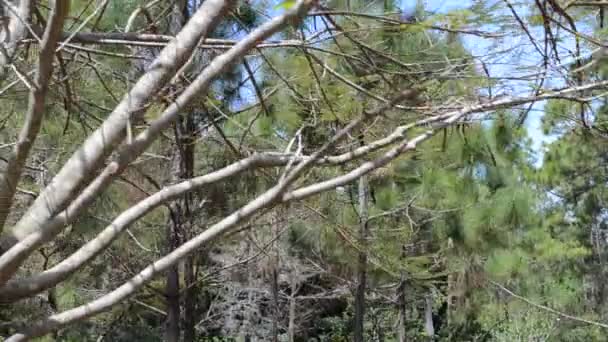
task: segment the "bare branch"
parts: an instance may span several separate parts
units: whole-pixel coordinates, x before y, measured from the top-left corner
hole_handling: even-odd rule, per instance
[[[5,75],[5,67],[13,62],[10,60],[12,59],[16,49],[17,43],[26,37],[29,26],[31,12],[32,2],[31,0],[21,0],[17,9],[11,3],[6,0],[0,0],[3,6],[6,6],[11,13],[10,17],[10,22],[4,26],[0,36],[0,41],[2,41],[6,44],[4,48],[4,53],[0,54],[0,80],[4,79]]]
[[[143,132],[130,143],[123,146],[116,161],[109,164],[105,169],[69,206],[64,212],[52,219],[45,225],[41,225],[43,231],[50,232],[50,234],[57,234],[63,226],[80,213],[82,209],[92,202],[100,192],[104,190],[114,177],[122,172],[127,165],[138,157],[158,136],[162,130],[169,126],[178,116],[182,108],[195,97],[205,92],[212,80],[234,62],[245,55],[248,50],[252,49],[259,40],[269,36],[281,29],[300,12],[294,11],[278,17],[255,30],[232,49],[216,58],[194,81],[163,113],[158,119],[150,123],[150,127]],[[20,262],[38,246],[44,242],[47,237],[43,234],[32,234],[21,241],[0,257],[0,268],[3,260],[7,260],[6,264]]]
[[[77,44],[88,45],[120,45],[131,46],[154,47],[166,47],[175,37],[170,35],[154,34],[149,33],[121,32],[104,33],[96,32],[64,32],[62,39],[64,40],[63,44],[70,46]],[[229,49],[239,42],[237,40],[210,38],[205,38],[198,47],[202,49]],[[279,40],[275,41],[258,42],[257,48],[273,48],[296,47],[305,46],[308,42],[300,40]],[[21,42],[25,42],[30,40],[23,39]]]
[[[55,1],[49,21],[44,33],[36,74],[30,89],[26,119],[12,152],[8,159],[6,170],[0,174],[0,232],[1,232],[11,207],[16,189],[26,160],[38,134],[43,118],[45,110],[44,106],[50,80],[53,70],[54,51],[66,17],[69,11],[69,1]]]
[[[502,285],[496,282],[490,280],[489,282],[495,286],[502,291],[513,297],[518,299],[532,306],[542,310],[550,313],[559,317],[578,322],[596,326],[606,329],[608,329],[608,324],[589,320],[583,318],[570,315],[556,310],[547,306],[542,305],[534,302],[529,299],[519,295],[513,292]]]
[[[0,284],[12,275],[21,263],[37,246],[51,239],[60,231],[61,226],[54,230],[41,228],[46,222],[66,208],[71,200],[78,194],[78,190],[90,180],[103,160],[125,136],[125,126],[133,115],[142,115],[149,101],[173,76],[182,64],[187,60],[202,37],[215,27],[231,2],[222,0],[209,0],[204,3],[192,17],[172,42],[164,49],[150,67],[149,71],[141,77],[135,85],[98,129],[90,135],[80,148],[76,151],[13,229],[5,244],[14,244],[14,239],[21,240],[31,234],[29,244],[21,244],[19,248],[12,248],[0,257]]]
[[[276,185],[240,209],[209,228],[194,238],[185,243],[143,270],[128,282],[112,292],[86,305],[52,316],[23,333],[14,335],[6,341],[21,341],[47,333],[62,326],[91,316],[106,310],[130,296],[140,287],[151,280],[157,274],[167,269],[202,245],[228,233],[233,229],[261,210],[275,205],[289,185],[293,183],[302,172],[326,151],[330,147],[344,137],[353,129],[372,115],[367,114],[353,122],[336,134],[332,139],[319,149],[308,159],[299,164],[284,178]],[[301,17],[312,4],[301,1],[298,6],[281,20],[282,26],[295,17]],[[396,101],[412,95],[408,92],[404,92],[387,106],[373,112],[375,114],[393,105]],[[176,197],[192,188],[191,180],[179,184],[183,189],[180,193],[174,194]],[[107,232],[108,237],[116,236],[110,228]],[[159,205],[163,196],[157,196]],[[238,171],[238,167],[234,167],[234,171]],[[146,208],[144,203],[141,208]]]
[[[40,228],[46,234],[34,234],[27,237],[0,257],[0,271],[5,259],[7,264],[11,258],[16,258],[10,263],[15,263],[23,259],[48,239],[48,235],[52,236],[56,234],[85,208],[96,199],[97,195],[106,188],[106,186],[146,149],[159,135],[166,128],[177,118],[180,112],[190,101],[206,91],[212,81],[229,66],[244,55],[255,46],[256,42],[269,36],[281,29],[298,13],[289,12],[261,26],[231,49],[225,53],[215,58],[180,96],[163,112],[159,118],[151,122],[149,127],[141,133],[131,142],[124,145],[119,151],[118,157],[105,168],[100,175],[73,200],[65,211],[43,223],[38,222]]]

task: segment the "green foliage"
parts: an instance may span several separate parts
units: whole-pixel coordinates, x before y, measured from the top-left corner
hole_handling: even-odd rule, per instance
[[[492,327],[492,340],[497,342],[520,341],[549,340],[555,332],[555,328],[559,323],[559,319],[548,315],[544,312],[519,305],[508,309],[509,314],[508,323],[504,323],[497,326]]]
[[[496,110],[494,121],[446,128],[410,154],[402,155],[380,175],[368,174],[370,191],[367,240],[358,235],[361,225],[357,184],[352,183],[287,209],[287,238],[279,243],[290,262],[314,265],[315,272],[327,273],[334,283],[317,285],[319,293],[341,292],[357,274],[359,253],[366,252],[369,297],[365,331],[369,339],[396,341],[395,327],[402,310],[406,312],[405,334],[408,340],[427,340],[424,324],[424,298],[432,294],[438,341],[490,340],[495,341],[603,341],[605,336],[599,328],[563,323],[554,315],[506,294],[491,283],[499,283],[535,303],[589,319],[605,321],[608,313],[603,301],[591,297],[602,290],[608,270],[605,264],[608,196],[607,139],[573,124],[572,115],[579,115],[580,104],[556,98],[544,106],[543,130],[556,138],[547,148],[542,167],[534,169],[528,133],[517,124],[515,112]],[[241,67],[236,66],[193,106],[202,112],[196,124],[203,127],[209,118],[227,118],[212,129],[206,127],[195,153],[195,175],[221,168],[252,151],[284,151],[296,133],[302,138],[293,142],[307,154],[327,142],[342,127],[365,112],[378,107],[379,103],[333,75],[332,69],[368,92],[390,98],[396,89],[419,88],[425,100],[476,99],[477,89],[498,83],[480,76],[458,34],[428,30],[432,26],[466,29],[471,21],[511,30],[500,21],[498,2],[477,1],[469,7],[445,13],[426,13],[419,0],[414,23],[378,26],[376,19],[334,16],[350,37],[339,33],[332,42],[320,35],[309,59],[296,48],[260,50],[273,66],[264,64],[258,54],[246,57],[256,69],[256,82],[266,96],[264,104],[238,113],[231,111],[254,92]],[[34,159],[51,160],[48,171],[54,174],[91,130],[108,115],[117,102],[113,94],[122,94],[131,87],[132,63],[119,58],[98,55],[92,64],[72,73],[69,81],[80,97],[71,110],[63,103],[67,93],[59,86],[52,88]],[[170,214],[166,208],[153,211],[130,228],[141,248],[136,248],[130,235],[116,240],[111,249],[54,290],[59,311],[85,303],[91,292],[106,292],[163,253],[167,244],[165,231]],[[274,184],[281,172],[265,169],[240,175],[238,180],[206,187],[195,195],[202,204],[193,228],[179,236],[185,241]],[[91,341],[111,327],[107,340],[160,341],[164,319],[142,307],[128,304],[86,324],[60,332],[57,341]],[[141,198],[143,191],[118,182],[109,187],[84,216],[75,222],[55,247],[50,265],[66,256],[109,224],[111,219]],[[281,12],[293,8],[295,1],[287,0],[277,4],[240,2],[232,17],[214,29],[214,37],[240,39],[239,33],[256,25],[261,14],[271,9]],[[343,153],[391,132],[398,125],[411,122],[414,112],[391,109],[330,154]],[[14,141],[26,110],[25,87],[19,83],[0,98],[7,129],[0,130],[0,140]],[[324,341],[351,341],[353,302],[346,309],[326,317],[312,317],[317,338]],[[110,2],[95,30],[106,32],[121,31],[129,15],[142,1]],[[396,12],[400,4],[394,1],[331,0],[328,7],[373,15]],[[155,308],[165,307],[164,279],[157,279],[138,295],[137,302]],[[141,170],[164,185],[172,172],[164,159],[158,162],[138,161]],[[608,132],[608,102],[593,103],[590,123],[597,132]],[[352,170],[354,163],[308,172],[305,183],[328,179]],[[41,316],[41,309],[29,311],[18,306],[1,309],[0,321]],[[220,279],[204,280],[199,284],[221,301]],[[91,16],[94,7],[75,1],[71,18]],[[155,103],[148,109],[145,120],[152,121],[162,113],[165,104]],[[162,139],[150,149],[151,154],[166,155],[171,143]],[[523,17],[531,25],[543,25],[543,17],[534,9]],[[25,177],[19,188],[39,191],[41,183]],[[239,341],[235,338],[209,335],[198,341]],[[602,80],[608,64],[602,64],[589,77]],[[276,36],[300,39],[299,30],[292,28]],[[437,69],[469,77],[434,77]],[[429,130],[429,126],[410,130],[407,138]],[[197,257],[205,259],[211,250],[206,245]],[[281,283],[281,300],[289,296],[285,283]],[[133,27],[145,27],[148,23],[140,16]],[[300,29],[321,23],[316,16]],[[230,248],[240,247],[237,239],[225,243]],[[146,192],[158,190],[142,180]],[[167,21],[161,19],[159,30],[164,32]],[[129,50],[108,47],[108,51],[125,52]],[[196,266],[207,272],[208,262]],[[162,15],[155,6],[151,16]],[[32,271],[41,266],[33,260]],[[396,290],[403,285],[405,296]]]
[[[280,9],[288,10],[289,9],[293,7],[296,3],[296,1],[294,0],[286,0],[281,2],[274,7],[275,10]]]

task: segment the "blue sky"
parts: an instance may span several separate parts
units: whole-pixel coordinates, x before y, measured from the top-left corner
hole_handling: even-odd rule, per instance
[[[539,102],[534,105],[533,109],[529,114],[526,123],[526,128],[533,143],[532,149],[537,152],[537,165],[542,164],[543,144],[553,141],[553,138],[544,134],[541,125],[544,102]],[[436,13],[445,13],[454,10],[467,8],[472,5],[472,1],[468,0],[425,0],[425,10]],[[486,54],[492,43],[491,41],[474,36],[463,36],[463,41],[468,50],[478,56]],[[525,63],[529,65],[540,64],[542,59],[532,48],[525,37],[526,42],[518,42],[516,36],[511,39],[506,39],[503,44],[527,46],[530,51],[525,55],[532,57]],[[501,65],[488,64],[489,72],[494,75],[508,75],[513,71]],[[523,95],[530,90],[521,83],[512,85],[514,89],[519,95]],[[415,6],[417,0],[402,0],[403,10],[407,10]],[[521,8],[517,8],[520,15],[525,14],[525,9]],[[539,33],[538,38],[543,36]]]
[[[480,56],[486,55],[490,49],[503,48],[508,45],[512,46],[516,46],[520,49],[517,54],[513,54],[510,58],[517,58],[515,63],[518,65],[526,65],[537,70],[541,62],[541,58],[531,45],[527,37],[519,35],[505,39],[496,46],[492,47],[494,40],[485,39],[469,35],[464,35],[461,37],[466,47],[473,55]],[[543,134],[541,126],[542,112],[544,103],[540,102],[535,104],[526,121],[526,127],[529,135],[533,142],[532,149],[537,152],[537,165],[542,164],[543,144],[552,140],[552,138]],[[468,8],[474,3],[470,0],[427,0],[423,2],[426,10],[433,13],[445,13],[454,10]],[[507,75],[512,76],[514,72],[511,67],[486,61],[491,75],[496,76],[503,76]],[[519,83],[509,84],[511,91],[505,91],[506,95],[519,96],[525,96],[530,94],[530,84]],[[401,7],[404,12],[409,12],[415,7],[417,0],[401,0]],[[520,15],[525,15],[525,8],[517,8]],[[539,31],[537,35],[533,32],[534,36],[542,37],[543,33]],[[494,28],[488,27],[489,32]]]
[[[425,8],[430,11],[435,12],[446,12],[455,9],[461,8],[465,8],[471,5],[471,1],[467,0],[426,0],[425,3]],[[404,0],[404,9],[415,6],[417,0]]]
[[[552,141],[553,137],[545,135],[542,130],[542,119],[544,102],[539,102],[534,105],[528,116],[525,126],[529,135],[532,140],[532,147],[536,154],[537,160],[535,165],[542,165],[543,145]],[[444,13],[460,9],[468,8],[473,4],[471,0],[427,0],[423,2],[426,10],[433,13]],[[540,57],[533,49],[526,37],[514,37],[505,40],[502,45],[522,46],[522,50],[529,49],[524,55],[530,57],[525,63],[530,66],[538,65],[542,62]],[[493,41],[470,35],[462,37],[464,44],[471,53],[478,56],[485,55],[491,47]],[[487,63],[491,75],[508,75],[513,71],[504,66]],[[509,94],[524,96],[530,91],[528,87],[520,83],[518,84],[513,84],[513,90],[519,94]],[[410,11],[416,6],[417,0],[402,0],[402,11]],[[525,14],[525,8],[516,8],[520,15]],[[542,32],[534,36],[543,37]],[[526,41],[517,41],[522,38]]]

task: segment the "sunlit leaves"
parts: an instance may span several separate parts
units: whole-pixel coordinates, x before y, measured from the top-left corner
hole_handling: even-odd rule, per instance
[[[282,1],[274,7],[275,10],[280,9],[287,10],[295,6],[296,2],[295,0],[285,0],[283,1]]]

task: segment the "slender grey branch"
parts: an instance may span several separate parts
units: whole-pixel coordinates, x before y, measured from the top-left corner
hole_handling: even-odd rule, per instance
[[[93,32],[64,32],[62,38],[62,44],[101,45],[120,45],[150,47],[163,47],[170,43],[175,37],[170,35],[144,33],[126,32],[115,32],[111,33]],[[201,41],[199,48],[208,49],[229,49],[238,43],[238,40],[211,38],[207,38]],[[258,42],[257,48],[268,48],[299,47],[306,46],[309,42],[301,40],[295,40],[274,40],[262,42]],[[34,41],[31,39],[22,39],[21,42]]]
[[[4,51],[0,55],[0,80],[4,79],[6,71],[5,69],[8,64],[12,63],[11,59],[12,59],[17,47],[18,42],[26,37],[29,26],[32,3],[32,0],[21,0],[18,7],[16,7],[6,0],[0,0],[2,2],[2,6],[6,6],[10,13],[10,19],[9,23],[4,25],[3,30],[0,31],[0,44],[4,43],[3,49]]]
[[[530,305],[537,308],[550,313],[559,317],[578,322],[596,326],[600,327],[604,329],[608,329],[608,324],[595,321],[588,320],[583,318],[574,316],[561,312],[550,307],[546,306],[536,303],[529,299],[519,295],[513,292],[502,285],[496,282],[489,280],[489,282],[505,293]]]
[[[159,118],[151,122],[149,127],[132,140],[120,148],[118,157],[105,168],[100,175],[93,180],[69,205],[66,210],[54,217],[48,219],[44,222],[37,221],[38,227],[45,234],[33,234],[25,238],[14,246],[0,258],[0,276],[4,263],[18,264],[36,248],[53,236],[60,232],[62,228],[94,201],[99,193],[105,189],[115,176],[119,174],[147,148],[159,135],[165,129],[178,117],[181,110],[191,101],[206,92],[213,79],[218,76],[255,46],[257,42],[270,36],[288,24],[299,12],[289,12],[262,25],[227,52],[215,58],[180,96],[163,112]],[[10,269],[15,270],[13,265]]]
[[[152,122],[148,128],[140,134],[130,143],[125,144],[120,150],[119,155],[116,160],[109,164],[104,170],[70,205],[66,210],[43,226],[43,230],[57,232],[68,223],[93,201],[102,190],[134,160],[156,139],[162,130],[169,126],[178,116],[181,110],[189,101],[205,92],[213,79],[220,74],[230,65],[243,56],[251,49],[255,47],[256,42],[270,36],[281,29],[296,17],[302,14],[302,10],[291,11],[274,19],[258,28],[242,40],[230,50],[214,59],[211,63],[173,103],[163,112],[159,118]],[[43,241],[43,237],[37,234],[32,234],[12,247],[6,254],[25,255],[33,250],[32,246],[39,246]],[[41,281],[33,281],[29,290],[21,291],[35,291],[54,282],[59,282],[76,269],[71,269],[64,272],[58,272],[51,281],[48,277]],[[93,258],[101,249],[92,254],[88,254],[88,258]],[[302,8],[307,9],[309,5],[305,3]],[[24,284],[23,280],[17,282]],[[67,263],[73,266],[73,263]]]
[[[190,56],[201,38],[205,36],[217,24],[232,1],[210,0],[205,2],[186,24],[183,29],[161,52],[159,56],[150,67],[97,130],[93,132],[67,162],[15,226],[11,234],[3,242],[9,245],[14,244],[15,240],[29,239],[10,249],[0,257],[0,284],[11,277],[25,258],[44,242],[48,241],[61,231],[61,226],[55,226],[54,229],[43,227],[47,222],[66,208],[77,195],[79,190],[90,181],[99,166],[108,155],[125,136],[125,128],[132,116],[144,114],[146,105],[161,88],[166,85],[181,66]]]
[[[20,177],[27,158],[40,129],[45,111],[44,107],[49,83],[53,70],[54,51],[66,17],[69,11],[69,1],[55,1],[49,21],[43,36],[41,49],[38,59],[37,68],[34,80],[30,81],[30,88],[27,111],[25,115],[25,123],[21,130],[16,143],[8,159],[6,169],[0,175],[0,232],[1,232],[10,210]]]

